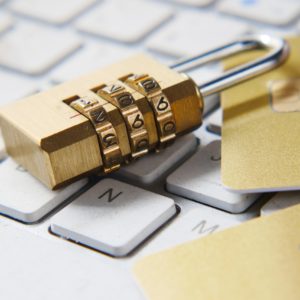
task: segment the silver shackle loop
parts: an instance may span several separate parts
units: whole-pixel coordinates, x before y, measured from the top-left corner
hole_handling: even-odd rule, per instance
[[[171,68],[179,72],[186,72],[209,63],[217,61],[223,58],[231,56],[241,52],[256,49],[264,49],[269,50],[269,53],[262,57],[253,61],[234,68],[209,81],[198,86],[200,91],[203,96],[207,96],[222,91],[239,83],[263,73],[276,67],[286,60],[289,54],[289,47],[287,42],[283,39],[263,34],[251,35],[244,37],[208,52],[185,59],[171,66]]]

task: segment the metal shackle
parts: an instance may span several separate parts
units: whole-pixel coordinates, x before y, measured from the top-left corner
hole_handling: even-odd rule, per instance
[[[249,35],[214,49],[205,53],[184,59],[169,67],[179,72],[186,72],[210,63],[215,62],[221,59],[232,56],[241,52],[257,49],[263,49],[270,51],[264,56],[255,60],[232,69],[211,80],[197,86],[198,87],[202,96],[207,96],[219,92],[270,70],[278,66],[286,60],[289,54],[289,48],[288,44],[284,39],[263,34],[256,35]]]

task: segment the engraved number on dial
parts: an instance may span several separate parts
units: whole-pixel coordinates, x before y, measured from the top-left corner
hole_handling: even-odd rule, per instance
[[[174,132],[175,128],[175,124],[174,123],[170,121],[171,122],[167,122],[164,126],[163,128],[166,133],[169,133]]]
[[[162,96],[159,101],[157,105],[157,109],[160,111],[163,111],[167,109],[169,105],[164,96]]]
[[[142,80],[142,85],[147,92],[148,92],[156,88],[157,87],[157,83],[152,79],[148,79],[143,81]]]
[[[106,111],[105,113],[104,109],[99,109],[101,110],[98,110],[91,112],[91,116],[94,122],[96,123],[100,123],[106,120]]]
[[[108,135],[104,136],[103,140],[106,145],[106,147],[109,147],[116,144],[117,143],[115,135],[110,133],[111,134],[106,134]]]
[[[144,122],[141,118],[140,114],[137,114],[137,115],[132,125],[133,128],[137,129],[141,128],[144,124]]]
[[[121,106],[121,107],[125,107],[131,105],[133,103],[133,99],[131,95],[129,93],[125,93],[118,96],[118,101]]]

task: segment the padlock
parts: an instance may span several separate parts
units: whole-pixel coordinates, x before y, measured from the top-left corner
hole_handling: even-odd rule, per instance
[[[103,174],[112,172],[152,151],[159,151],[175,141],[177,137],[193,130],[202,125],[203,97],[213,94],[272,69],[284,61],[288,56],[289,48],[285,40],[264,35],[256,35],[242,38],[206,53],[182,60],[169,68],[144,55],[138,55],[105,68],[3,107],[0,112],[0,123],[7,151],[16,161],[51,189],[55,189],[84,176],[95,173]],[[212,80],[198,86],[193,80],[183,73],[203,65],[251,49],[266,49],[270,52],[263,57],[231,70]]]

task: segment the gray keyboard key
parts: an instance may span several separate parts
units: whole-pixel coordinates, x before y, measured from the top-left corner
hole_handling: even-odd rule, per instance
[[[268,215],[279,210],[295,205],[300,204],[300,192],[298,191],[294,191],[290,192],[280,192],[278,193],[267,202],[261,209],[261,215]]]
[[[222,185],[220,176],[221,150],[221,142],[217,140],[200,149],[186,162],[167,178],[167,190],[172,193],[222,209],[234,213],[238,213],[246,210],[252,203],[258,199],[259,194],[239,194],[228,191]]]
[[[1,93],[0,101],[0,105],[2,105],[26,96],[30,95],[39,90],[35,81],[16,74],[3,71],[0,71]]]
[[[36,0],[28,0],[24,1],[13,1],[9,8],[18,13],[45,21],[56,24],[61,24],[71,20],[71,19],[79,14],[88,7],[96,1],[94,0],[42,0],[44,1]]]
[[[117,173],[117,177],[129,180],[133,183],[138,182],[144,184],[151,184],[160,180],[166,173],[172,169],[176,168],[183,160],[189,157],[196,151],[197,145],[197,141],[194,135],[190,134],[179,138],[174,142],[174,144],[160,151],[160,153],[152,153],[136,161],[131,163],[127,166],[122,167]]]
[[[50,190],[27,172],[10,158],[8,158],[0,164],[0,213],[21,221],[28,223],[36,222],[54,209],[85,185],[86,185],[88,180],[84,179],[76,182],[63,189],[55,191]]]
[[[18,300],[22,299],[39,300],[67,299],[78,300],[89,299],[87,300],[106,299],[124,299],[124,294],[126,299],[135,300],[141,300],[142,298],[128,269],[123,267],[119,261],[116,265],[100,254],[83,247],[78,247],[71,243],[67,243],[50,235],[42,237],[32,233],[13,226],[3,223],[0,217],[0,234],[1,238],[0,249],[0,265],[1,299],[6,300]],[[47,231],[44,227],[42,231]]]
[[[191,240],[201,238],[214,233],[239,224],[243,222],[243,220],[236,219],[232,214],[211,208],[211,207],[199,204],[199,208],[191,210],[183,215],[180,214],[175,220],[156,237],[142,250],[142,254],[155,252],[156,251],[160,251]]]
[[[62,64],[55,69],[51,75],[52,81],[60,83],[74,78],[97,69],[116,62],[117,61],[129,56],[133,51],[123,47],[102,43],[100,45],[95,43],[91,43],[86,45],[76,53],[69,58]]]
[[[175,205],[172,199],[111,179],[104,179],[91,188],[77,199],[58,213],[52,220],[51,227],[52,232],[60,236],[80,243],[87,246],[104,252],[114,256],[123,256],[129,253],[139,245],[144,240],[173,216],[175,215],[176,211]]]
[[[15,28],[11,32],[0,39],[0,47],[1,51],[0,60],[0,65],[25,73],[32,75],[37,75],[43,73],[52,67],[57,63],[75,50],[80,46],[80,39],[75,35],[65,31],[51,28],[44,26],[38,26],[30,24],[22,24]]]
[[[216,0],[170,0],[170,1],[182,4],[198,7],[203,7],[211,4]]]
[[[206,120],[207,126],[206,125],[207,130],[218,135],[221,135],[222,121],[222,113],[223,113],[221,108],[219,108],[213,112],[208,116]]]
[[[243,23],[214,14],[210,13],[185,12],[179,14],[159,31],[151,37],[147,43],[147,47],[152,50],[178,57],[188,56],[198,54],[205,51],[213,49],[226,43],[231,40],[232,40],[248,31],[249,27]]]
[[[242,17],[252,19],[252,20],[266,23],[274,25],[286,25],[297,19],[300,14],[300,5],[299,1],[290,0],[282,1],[267,0],[251,1],[229,0],[220,1],[217,7],[222,12],[223,12]]]
[[[131,0],[129,1],[107,1],[95,8],[90,12],[84,15],[77,23],[77,28],[80,30],[97,35],[124,42],[133,43],[145,37],[149,33],[165,21],[172,16],[172,10],[168,7],[160,3],[156,3],[152,1],[147,1]]]
[[[9,28],[13,25],[13,21],[12,17],[8,14],[6,13],[0,12],[0,33],[3,32]]]

